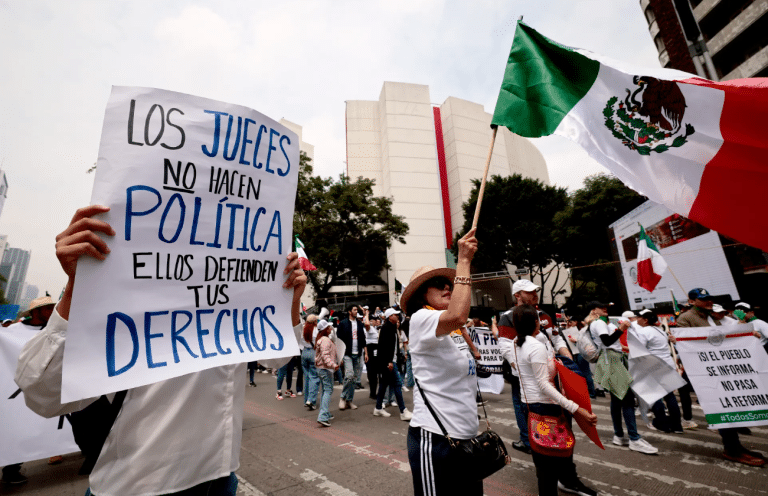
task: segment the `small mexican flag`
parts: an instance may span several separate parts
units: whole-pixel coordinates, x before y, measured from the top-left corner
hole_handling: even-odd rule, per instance
[[[304,245],[297,236],[295,236],[296,248],[299,258],[300,265],[303,270],[308,271],[313,271],[317,269],[308,259],[306,254],[304,250]]]
[[[679,214],[746,244],[768,251],[768,216],[756,214],[764,210],[763,199],[768,188],[768,118],[768,77],[713,82],[683,72],[659,68],[645,69],[613,61],[607,63],[604,57],[584,50],[567,47],[548,39],[523,23],[518,23],[492,121],[523,137],[538,137],[556,134],[572,139],[628,186]]]
[[[681,312],[680,308],[676,299],[673,291],[670,291],[672,297],[673,307],[673,311],[675,316],[680,316]]]
[[[637,279],[638,285],[651,292],[653,291],[661,279],[662,274],[667,268],[667,264],[659,253],[658,249],[641,225],[641,229],[638,244],[637,271]]]

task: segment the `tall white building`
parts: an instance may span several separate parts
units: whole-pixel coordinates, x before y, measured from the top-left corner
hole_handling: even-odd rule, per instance
[[[388,259],[392,268],[388,273],[389,289],[395,289],[395,279],[406,285],[414,271],[425,264],[436,267],[451,266],[455,263],[449,249],[455,234],[462,229],[464,221],[462,205],[468,198],[473,187],[472,180],[482,178],[492,132],[490,126],[492,116],[481,105],[450,96],[440,105],[432,105],[428,85],[384,82],[378,101],[347,101],[346,114],[347,144],[347,173],[352,180],[360,176],[376,180],[374,195],[393,197],[393,213],[403,216],[410,229],[404,245],[396,242],[388,252]],[[492,158],[489,175],[507,176],[516,173],[548,183],[549,177],[543,156],[531,142],[510,132],[505,128],[499,128]],[[485,292],[496,296],[492,305],[501,308],[509,305],[511,281],[505,280],[477,295],[474,304],[480,305]]]

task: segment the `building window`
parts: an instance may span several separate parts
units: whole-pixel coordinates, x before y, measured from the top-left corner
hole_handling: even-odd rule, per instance
[[[654,38],[654,42],[656,46],[658,51],[661,52],[665,50],[665,46],[662,38],[660,34],[657,34]]]

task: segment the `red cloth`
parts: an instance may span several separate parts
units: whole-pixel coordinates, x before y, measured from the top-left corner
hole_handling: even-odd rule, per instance
[[[583,377],[569,369],[557,361],[556,365],[562,388],[563,394],[569,399],[575,402],[590,413],[592,413],[591,404],[586,381]],[[575,418],[581,430],[600,448],[605,449],[600,440],[596,427],[579,420],[576,416]]]

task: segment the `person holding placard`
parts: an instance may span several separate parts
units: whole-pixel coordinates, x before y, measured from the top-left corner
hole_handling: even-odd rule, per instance
[[[234,496],[238,487],[234,471],[238,469],[242,430],[246,363],[211,368],[128,390],[119,413],[106,440],[90,476],[90,488],[86,494],[109,495],[168,495],[190,490],[213,496]],[[24,393],[26,404],[36,413],[49,418],[81,410],[98,399],[93,398],[65,404],[60,403],[63,355],[78,260],[85,256],[104,261],[110,254],[108,243],[99,235],[114,236],[115,232],[109,224],[94,217],[109,211],[108,207],[93,205],[77,210],[66,230],[57,236],[56,254],[69,281],[46,327],[27,344],[20,355],[15,380]],[[301,330],[300,299],[306,285],[306,276],[300,267],[297,254],[289,253],[283,274],[287,277],[282,287],[293,290],[291,316],[295,333]],[[106,395],[111,403],[113,395]]]

